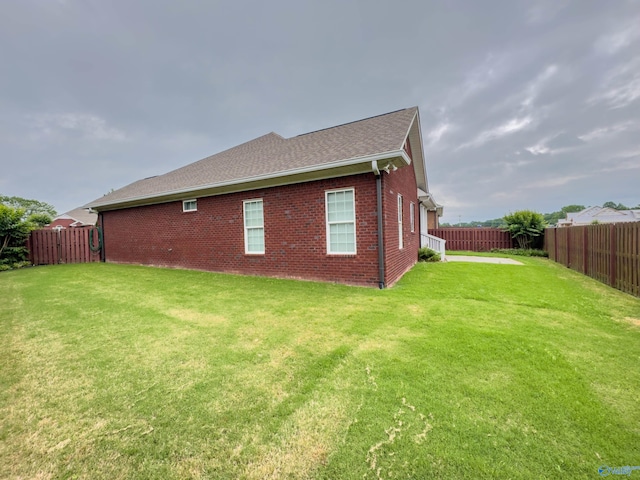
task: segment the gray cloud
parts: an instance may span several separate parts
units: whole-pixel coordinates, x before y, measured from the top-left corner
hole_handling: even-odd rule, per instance
[[[640,202],[637,185],[640,174],[640,67],[639,2],[537,1],[525,8],[517,2],[432,1],[368,2],[361,0],[303,2],[290,0],[273,2],[135,1],[27,0],[5,4],[0,19],[0,57],[4,61],[0,81],[0,145],[2,149],[0,193],[42,199],[64,212],[135,180],[164,172],[271,131],[290,136],[414,105],[420,106],[430,188],[445,207],[445,221],[493,218],[522,207],[548,212],[568,203],[599,204],[609,199],[634,205]]]

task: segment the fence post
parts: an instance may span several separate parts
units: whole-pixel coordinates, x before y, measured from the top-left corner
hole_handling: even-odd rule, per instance
[[[583,272],[586,276],[588,272],[588,230],[586,227],[583,231]]]
[[[615,224],[610,224],[610,258],[609,285],[615,288],[616,282],[616,265],[617,257],[616,252],[617,248],[616,235]]]
[[[571,268],[571,228],[569,228],[567,232],[567,249],[566,253],[567,257],[567,267]]]
[[[30,264],[33,264],[32,244],[32,239],[31,241],[33,231],[31,231],[27,239],[26,245],[29,255],[29,260]]]
[[[61,237],[60,230],[56,230],[56,246],[57,258],[55,263],[57,264],[61,264],[62,252]]]

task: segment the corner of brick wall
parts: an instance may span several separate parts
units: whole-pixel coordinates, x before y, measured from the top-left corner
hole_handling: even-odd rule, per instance
[[[420,243],[419,212],[419,204],[417,196],[417,185],[413,165],[408,165],[388,174],[383,173],[382,185],[383,191],[383,214],[385,242],[385,282],[386,286],[392,286],[417,262]],[[397,203],[398,194],[403,195],[403,248],[399,249],[399,236]],[[410,231],[410,203],[414,203],[414,232]]]

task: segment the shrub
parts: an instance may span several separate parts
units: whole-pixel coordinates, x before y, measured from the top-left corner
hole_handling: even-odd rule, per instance
[[[418,250],[418,260],[422,262],[436,262],[440,261],[440,255],[435,251],[427,247],[423,247]]]
[[[0,272],[28,267],[32,265],[30,261],[7,262],[5,258],[5,261],[0,261]]]
[[[29,253],[25,245],[30,232],[51,222],[50,210],[55,213],[49,205],[41,202],[23,199],[19,197],[12,197],[0,196],[0,264],[7,265],[19,265],[26,261]],[[11,206],[16,203],[25,203],[30,209]],[[46,207],[47,211],[39,210]]]
[[[6,264],[11,264],[25,260],[28,252],[24,245],[32,228],[31,224],[23,219],[24,214],[24,210],[9,207],[0,203],[0,262]]]
[[[528,210],[522,210],[508,214],[503,218],[507,226],[503,229],[510,233],[517,242],[520,249],[531,249],[536,239],[542,235],[546,226],[546,223],[542,214]]]
[[[21,261],[13,264],[12,267],[13,269],[17,269],[26,267],[31,266],[31,262],[29,261]]]
[[[495,248],[490,250],[494,253],[524,256],[531,257],[548,257],[548,252],[538,249],[501,249]]]
[[[51,216],[45,213],[33,213],[27,217],[27,221],[33,225],[33,228],[41,228],[51,223],[53,219]]]
[[[0,264],[12,265],[16,263],[24,261],[28,258],[29,252],[27,248],[23,246],[9,246],[1,250],[0,257]]]

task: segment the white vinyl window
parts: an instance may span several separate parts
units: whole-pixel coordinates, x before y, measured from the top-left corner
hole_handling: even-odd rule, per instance
[[[250,254],[265,254],[264,233],[263,199],[257,199],[255,200],[248,200],[243,202],[244,214],[244,227],[245,253]]]
[[[410,204],[410,229],[411,233],[415,233],[415,205],[412,201]]]
[[[197,200],[195,199],[192,199],[188,200],[184,200],[183,203],[183,212],[188,212],[197,211]]]
[[[403,244],[403,199],[402,195],[398,194],[398,222],[399,244],[399,249],[403,249],[404,245]]]
[[[327,254],[356,254],[355,207],[355,197],[354,188],[334,191],[326,191],[326,198],[327,242]]]

